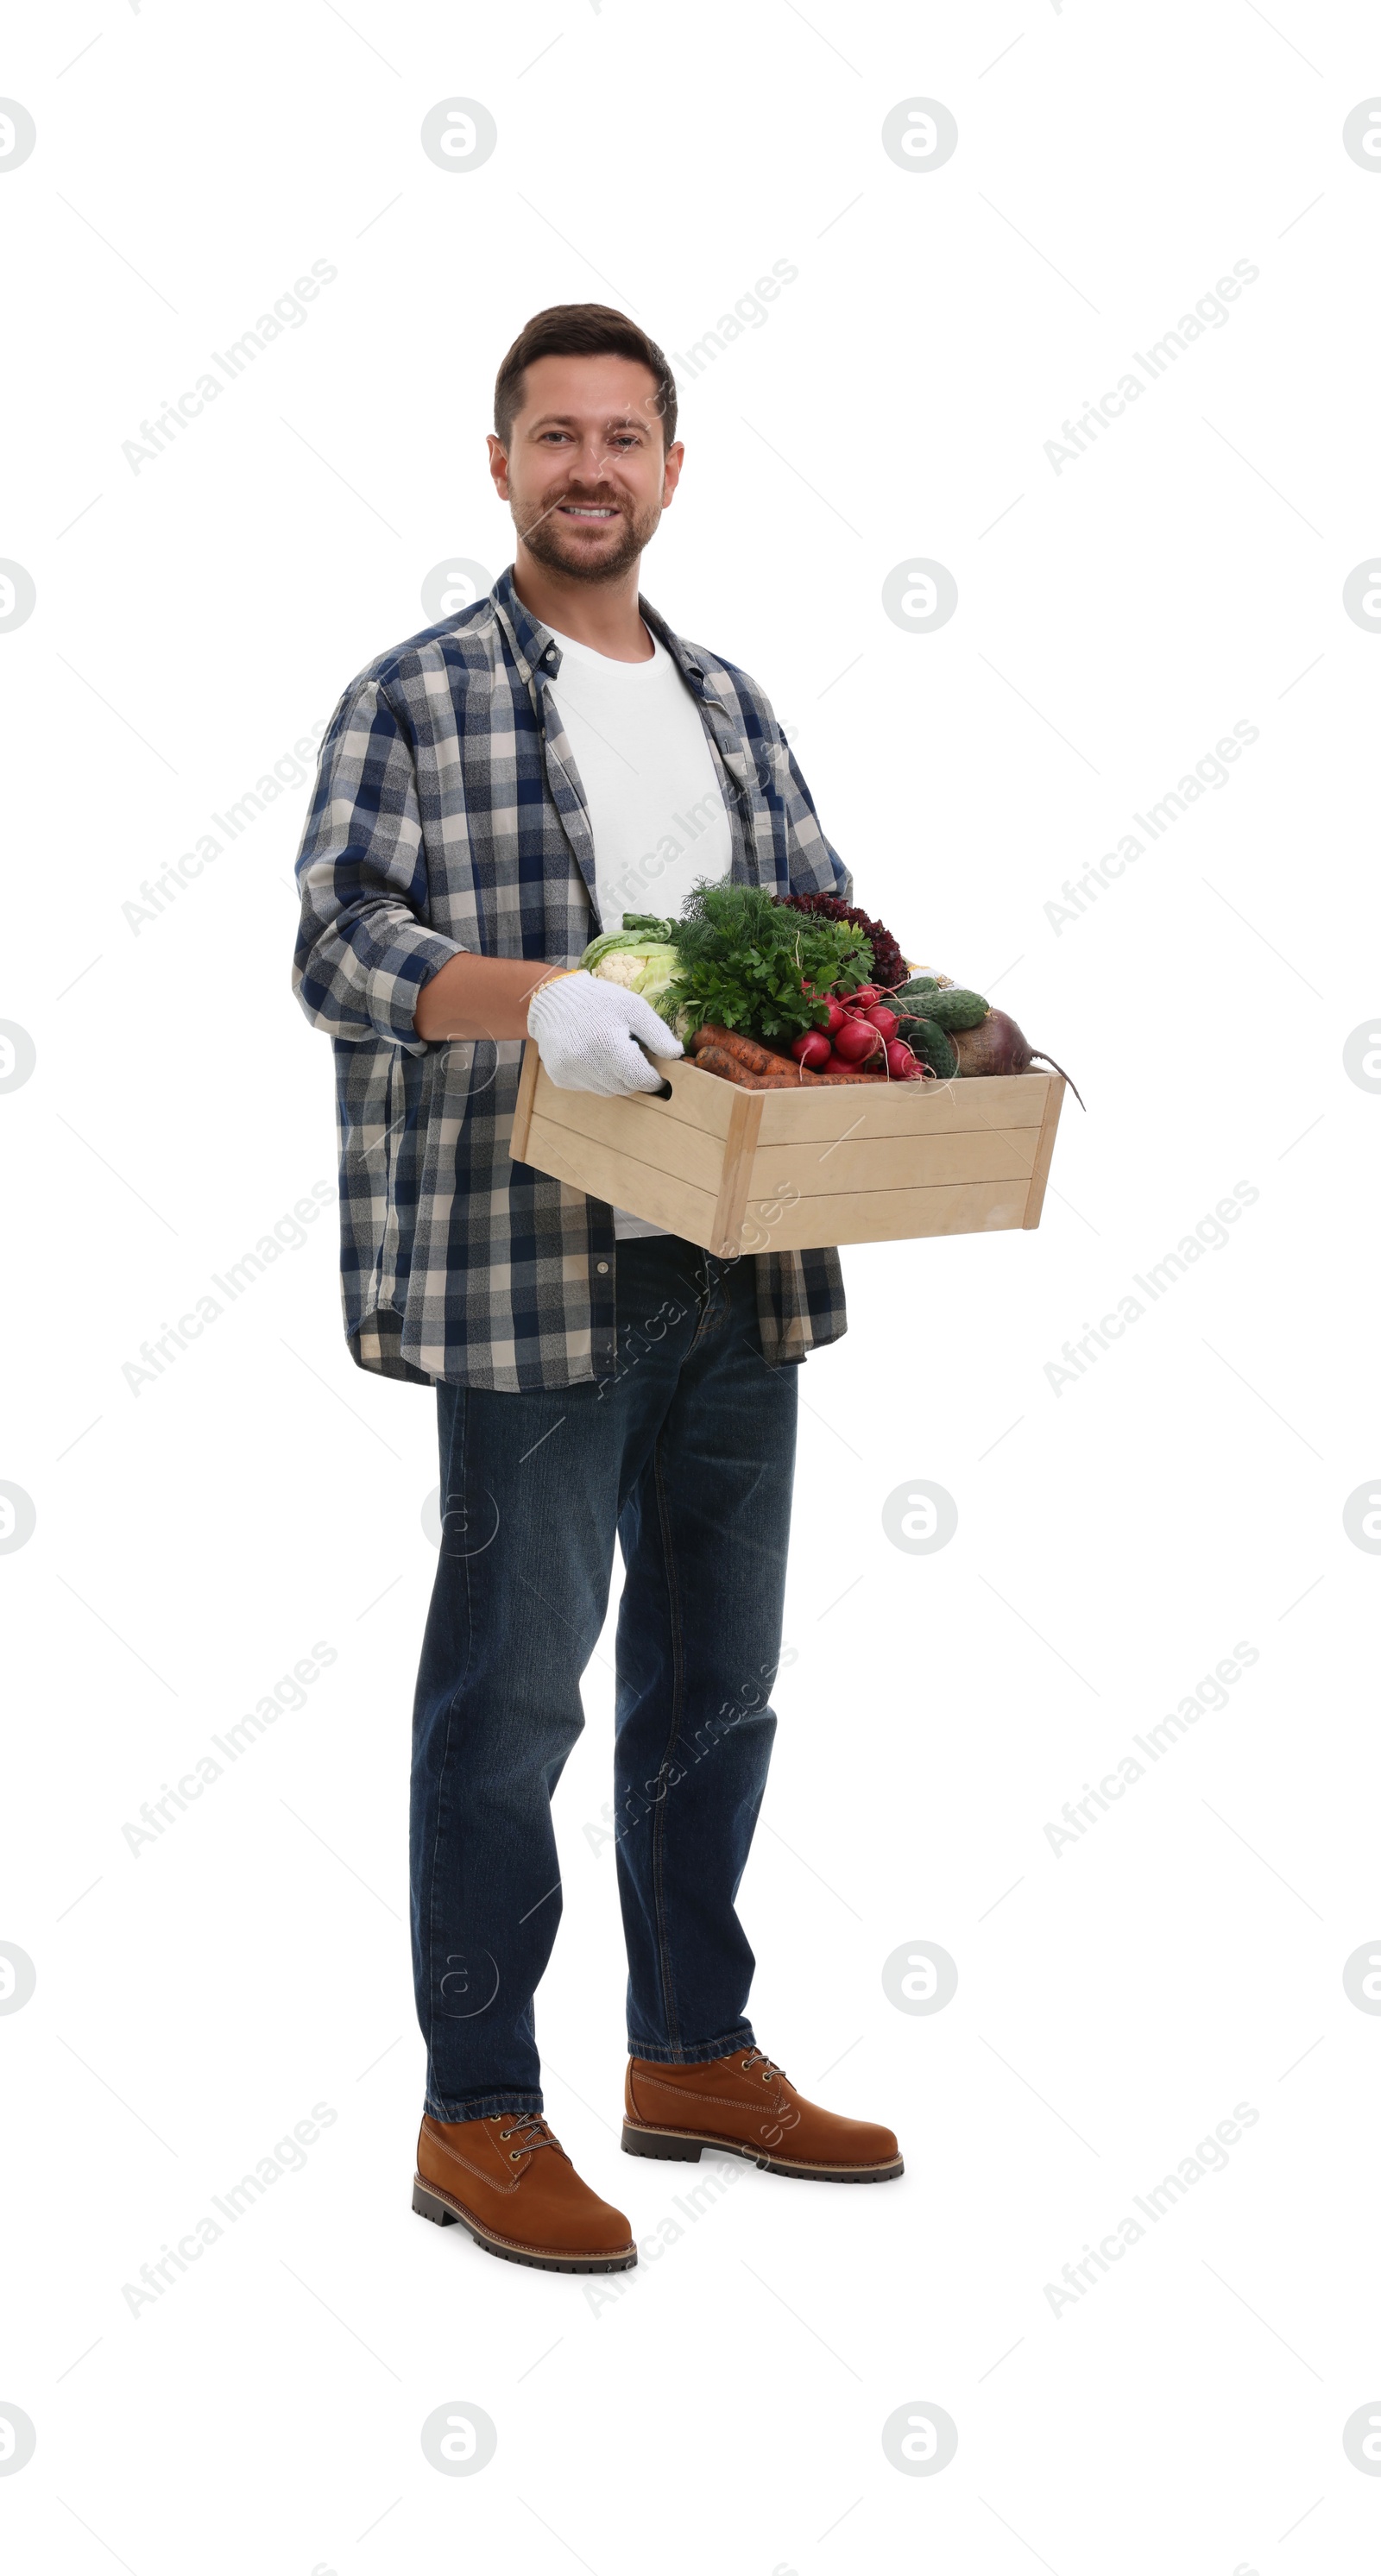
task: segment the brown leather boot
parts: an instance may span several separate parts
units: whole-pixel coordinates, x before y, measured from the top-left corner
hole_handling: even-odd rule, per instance
[[[583,2183],[541,2115],[517,2112],[449,2124],[424,2115],[419,2136],[412,2209],[440,2226],[461,2222],[478,2245],[501,2258],[539,2268],[571,2272],[604,2272],[632,2267],[638,2261],[627,2218]]]
[[[757,2048],[750,2046],[708,2063],[671,2065],[631,2058],[626,2074],[623,2149],[631,2154],[669,2160],[697,2161],[705,2146],[744,2157],[772,2173],[838,2182],[873,2182],[897,2177],[905,2170],[895,2136],[886,2128],[836,2115],[804,2099],[781,2070]]]

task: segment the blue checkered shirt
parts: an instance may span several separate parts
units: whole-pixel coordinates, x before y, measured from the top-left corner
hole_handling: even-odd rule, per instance
[[[572,965],[601,927],[590,824],[576,767],[550,688],[562,659],[550,630],[523,608],[507,570],[487,597],[375,660],[344,690],[321,747],[317,781],[296,867],[302,905],[293,984],[308,1019],[333,1039],[340,1160],[343,1310],[348,1344],[359,1366],[389,1377],[521,1391],[601,1380],[615,1370],[615,1244],[610,1206],[509,1159],[522,1042],[424,1042],[412,1026],[421,988],[459,950]],[[641,614],[671,654],[700,708],[734,837],[731,876],[779,891],[851,893],[851,878],[825,837],[768,698],[744,672],[676,636],[644,599]],[[769,1364],[796,1360],[845,1331],[842,1279],[834,1251],[754,1255],[762,1351]]]

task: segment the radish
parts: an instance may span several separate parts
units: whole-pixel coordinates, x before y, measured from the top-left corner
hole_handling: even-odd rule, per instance
[[[868,1009],[864,1015],[871,1024],[878,1029],[885,1042],[895,1039],[899,1025],[898,1015],[883,1003]]]
[[[847,1014],[842,1004],[835,997],[827,997],[828,1018],[825,1032],[830,1039],[838,1029],[844,1024]]]
[[[876,985],[866,984],[859,987],[847,997],[849,1005],[853,1010],[868,1011],[882,1000],[881,990]]]
[[[889,1072],[894,1079],[907,1079],[917,1061],[911,1049],[900,1040],[894,1038],[886,1043],[885,1052]]]
[[[823,1070],[832,1058],[832,1050],[827,1035],[818,1029],[802,1033],[792,1041],[790,1051],[794,1059],[808,1070],[817,1071]]]
[[[879,1050],[882,1042],[878,1031],[867,1020],[849,1016],[833,1034],[834,1050],[849,1065],[859,1064]]]
[[[950,1032],[950,1041],[958,1056],[959,1076],[1015,1075],[1025,1073],[1034,1062],[1047,1064],[1069,1083],[1082,1109],[1085,1105],[1075,1085],[1059,1066],[1041,1051],[1033,1051],[1017,1023],[1001,1011],[990,1009],[985,1019],[971,1030]]]

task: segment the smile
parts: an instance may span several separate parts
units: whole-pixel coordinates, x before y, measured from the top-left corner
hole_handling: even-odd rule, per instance
[[[576,505],[559,505],[560,514],[584,519],[601,521],[610,519],[618,515],[617,511],[611,508],[595,508]]]

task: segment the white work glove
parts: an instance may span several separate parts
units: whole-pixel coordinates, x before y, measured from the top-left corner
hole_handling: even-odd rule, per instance
[[[608,1096],[637,1091],[661,1094],[666,1084],[642,1050],[644,1046],[660,1057],[680,1058],[683,1045],[644,998],[615,983],[583,970],[546,978],[531,998],[527,1024],[549,1077],[558,1087]]]

